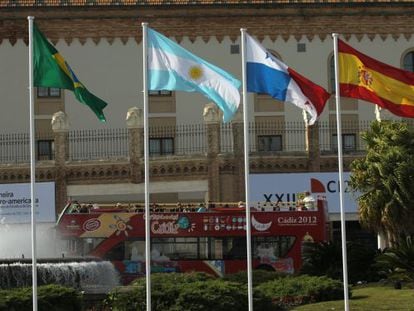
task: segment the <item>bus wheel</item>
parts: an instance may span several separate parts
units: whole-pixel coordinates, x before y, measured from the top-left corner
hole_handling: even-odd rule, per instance
[[[275,271],[275,269],[271,266],[266,264],[262,264],[260,265],[255,268],[256,270],[271,271]]]

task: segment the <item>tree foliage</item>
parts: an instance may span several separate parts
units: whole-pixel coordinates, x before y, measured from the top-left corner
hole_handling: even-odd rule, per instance
[[[351,167],[350,188],[362,194],[357,198],[361,224],[375,232],[387,234],[394,242],[414,234],[414,133],[405,122],[385,121],[380,122],[374,121],[370,129],[361,135],[366,144],[367,152],[365,157],[352,162]]]

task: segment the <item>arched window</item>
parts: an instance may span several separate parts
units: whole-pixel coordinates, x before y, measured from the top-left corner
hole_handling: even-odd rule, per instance
[[[414,72],[414,51],[410,51],[404,56],[403,61],[403,69],[412,72]]]

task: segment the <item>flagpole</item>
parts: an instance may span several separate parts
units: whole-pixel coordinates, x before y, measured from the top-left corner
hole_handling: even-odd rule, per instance
[[[37,288],[37,264],[36,241],[36,225],[35,202],[35,146],[34,137],[35,133],[34,128],[34,106],[33,83],[33,24],[34,16],[28,16],[29,46],[29,88],[30,120],[30,167],[31,183],[30,187],[31,195],[31,230],[32,264],[32,271],[33,311],[37,311],[38,307]]]
[[[142,22],[142,34],[143,56],[143,89],[144,99],[143,103],[144,107],[143,112],[144,110],[144,171],[145,179],[144,177],[145,201],[145,247],[146,269],[146,305],[147,303],[146,311],[151,311],[151,267],[150,244],[150,219],[149,196],[149,148],[148,143],[149,139],[148,134],[148,102],[147,69],[148,65],[147,54],[147,29],[148,23]]]
[[[336,106],[337,128],[337,135],[338,161],[339,179],[340,187],[339,192],[340,204],[341,226],[342,255],[343,271],[344,302],[344,310],[349,311],[348,279],[347,259],[346,236],[345,217],[343,199],[344,190],[343,171],[342,139],[341,121],[340,104],[339,74],[338,57],[338,34],[333,32],[334,54],[335,76],[335,91]]]
[[[381,122],[381,108],[377,105],[375,105],[375,116],[377,121],[380,122]]]
[[[245,37],[246,29],[241,28],[241,39],[242,61],[242,90],[243,110],[244,144],[244,159],[245,165],[244,169],[245,173],[245,198],[246,220],[247,264],[248,290],[248,310],[253,311],[253,302],[252,269],[251,237],[251,224],[250,201],[250,196],[249,189],[250,191],[249,172],[249,147],[248,124],[247,90],[246,83],[246,64],[245,55],[246,51],[245,42]]]

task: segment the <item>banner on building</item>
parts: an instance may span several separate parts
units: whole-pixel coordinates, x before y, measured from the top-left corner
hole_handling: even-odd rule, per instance
[[[0,224],[25,223],[31,223],[31,202],[30,183],[17,183],[15,184],[0,184]],[[44,182],[42,183],[36,183],[35,190],[35,202],[36,222],[56,222],[55,207],[55,182]]]
[[[257,202],[293,202],[297,200],[297,193],[302,193],[309,190],[315,198],[319,195],[326,197],[328,204],[329,213],[340,213],[339,192],[340,188],[339,183],[338,173],[330,172],[325,173],[293,173],[271,174],[250,174],[250,199],[252,203]],[[357,194],[350,192],[348,185],[350,174],[348,171],[343,173],[345,186],[344,193],[344,208],[346,213],[357,213]]]

